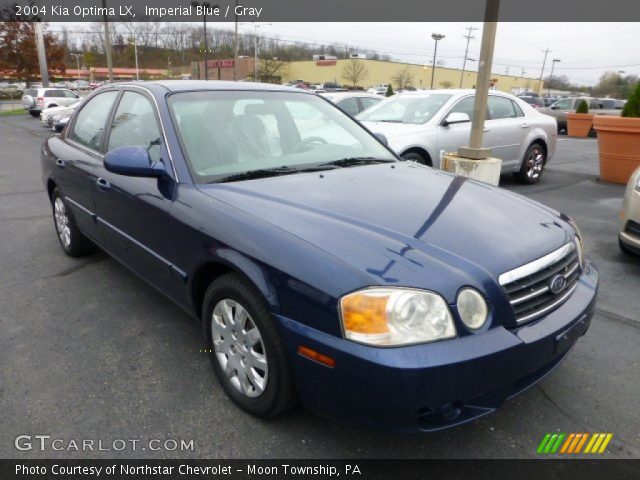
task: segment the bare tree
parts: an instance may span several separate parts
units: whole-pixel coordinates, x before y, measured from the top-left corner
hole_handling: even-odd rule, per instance
[[[413,81],[413,75],[409,67],[407,67],[400,71],[392,78],[393,82],[398,86],[398,90],[404,90],[408,87],[410,87]]]
[[[277,75],[287,63],[278,57],[274,57],[271,59],[264,59],[260,60],[259,67],[259,73],[260,81],[267,82],[275,81],[276,82],[282,77]]]
[[[442,81],[444,82],[440,82],[440,86],[445,89],[450,89],[453,85],[453,83],[449,81]]]
[[[355,87],[361,81],[365,80],[368,76],[368,70],[364,64],[360,61],[356,59],[352,59],[342,68],[342,77],[349,82]]]

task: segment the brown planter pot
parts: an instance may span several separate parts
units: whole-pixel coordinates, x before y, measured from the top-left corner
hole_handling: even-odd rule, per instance
[[[627,184],[631,175],[640,164],[640,118],[631,118],[597,115],[593,119],[595,129],[598,133],[598,140],[600,171],[600,176],[602,180],[614,183]]]
[[[584,138],[588,137],[591,127],[592,129],[594,114],[572,113],[567,113],[566,117],[567,119],[567,135],[573,137],[580,137]]]

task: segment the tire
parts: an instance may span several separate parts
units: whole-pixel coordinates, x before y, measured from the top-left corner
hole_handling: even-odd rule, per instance
[[[515,174],[515,176],[521,183],[528,184],[534,184],[538,182],[544,170],[546,164],[547,156],[545,149],[540,143],[532,143],[525,153],[522,163],[520,171]]]
[[[56,187],[53,192],[51,197],[52,211],[54,224],[58,239],[63,250],[66,254],[72,257],[81,257],[94,251],[95,247],[91,241],[79,230],[73,217],[59,189]]]
[[[420,153],[414,151],[410,151],[404,153],[400,155],[403,160],[418,163],[424,165],[431,166],[431,162],[425,156]]]
[[[636,256],[636,253],[628,247],[623,243],[620,237],[619,238],[619,246],[621,251],[625,254],[631,256]]]
[[[293,407],[296,402],[296,394],[291,369],[284,345],[276,327],[275,320],[265,299],[251,283],[239,274],[229,273],[218,278],[210,285],[204,296],[202,312],[202,320],[209,351],[211,363],[218,380],[229,397],[244,411],[261,418],[270,418],[281,414]]]
[[[34,110],[29,110],[30,116],[38,118],[40,115],[40,111]]]

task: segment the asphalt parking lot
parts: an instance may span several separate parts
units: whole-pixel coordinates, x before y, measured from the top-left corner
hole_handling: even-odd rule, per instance
[[[563,211],[575,218],[585,237],[586,249],[600,270],[601,287],[598,308],[590,329],[560,366],[535,387],[504,405],[501,410],[472,424],[435,434],[420,436],[391,435],[343,426],[313,415],[300,408],[286,416],[266,422],[257,420],[236,408],[218,386],[203,347],[199,325],[144,282],[102,253],[75,260],[64,255],[58,244],[40,172],[39,151],[43,139],[52,134],[31,116],[0,117],[0,420],[0,456],[6,458],[102,458],[191,457],[214,458],[480,458],[535,457],[537,445],[546,432],[612,432],[614,436],[604,456],[615,458],[640,458],[640,260],[622,255],[617,246],[617,228],[624,187],[597,181],[597,141],[560,138],[556,157],[536,186],[523,186],[504,176],[502,186]],[[15,436],[45,434],[64,439],[194,439],[193,451],[17,451],[14,446]]]

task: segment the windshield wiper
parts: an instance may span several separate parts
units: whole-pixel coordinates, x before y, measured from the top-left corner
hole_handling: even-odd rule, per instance
[[[395,160],[389,159],[384,159],[372,157],[349,157],[345,158],[320,164],[321,167],[330,166],[347,167],[361,165],[396,162]]]
[[[255,179],[264,178],[272,176],[285,175],[306,172],[329,170],[337,167],[330,165],[313,165],[305,167],[294,167],[285,165],[279,167],[251,170],[230,175],[219,178],[208,183],[220,183],[237,181]]]
[[[218,183],[229,182],[262,178],[273,176],[291,174],[299,172],[298,169],[285,166],[271,168],[250,170],[229,175],[217,179],[208,183]]]

